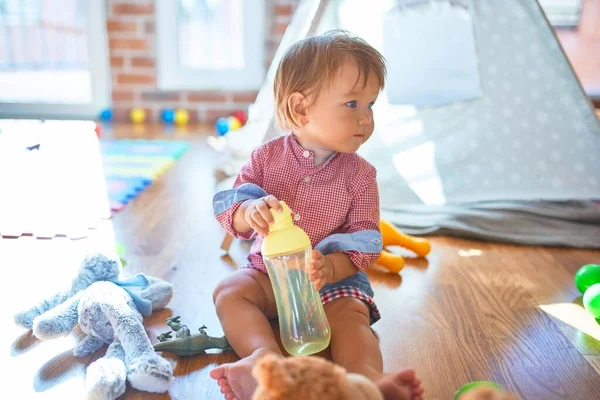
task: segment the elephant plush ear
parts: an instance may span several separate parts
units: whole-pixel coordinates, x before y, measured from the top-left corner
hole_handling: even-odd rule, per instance
[[[72,290],[73,294],[85,289],[95,282],[100,281],[110,281],[118,278],[120,271],[120,265],[117,257],[109,257],[101,253],[94,253],[86,255],[82,261],[79,273],[72,283]]]
[[[147,277],[149,285],[140,292],[140,297],[149,300],[152,304],[152,310],[155,311],[163,309],[168,305],[172,298],[173,294],[173,285],[167,282],[157,278],[153,277]]]

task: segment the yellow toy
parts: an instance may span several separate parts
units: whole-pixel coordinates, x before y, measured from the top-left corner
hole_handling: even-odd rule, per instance
[[[424,257],[431,251],[431,245],[426,239],[413,237],[403,233],[388,221],[380,220],[380,228],[382,236],[383,246],[383,250],[380,256],[375,263],[385,268],[392,273],[399,273],[403,268],[405,264],[404,258],[400,255],[389,252],[384,248],[391,246],[399,246],[412,251],[419,257]]]
[[[174,120],[175,124],[181,126],[187,124],[189,121],[189,113],[184,109],[178,109],[175,111]]]
[[[143,109],[139,108],[135,108],[131,110],[130,114],[130,118],[132,122],[136,124],[143,123],[146,117],[145,112]]]

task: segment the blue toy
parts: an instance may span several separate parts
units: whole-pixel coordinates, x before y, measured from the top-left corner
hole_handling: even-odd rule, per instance
[[[175,113],[174,110],[170,109],[167,109],[163,110],[161,115],[163,122],[168,123],[173,123],[175,117]]]
[[[227,118],[222,117],[216,120],[216,129],[219,136],[224,136],[229,130],[229,122]]]
[[[112,110],[108,108],[103,110],[100,112],[99,117],[102,121],[111,121],[113,116]]]

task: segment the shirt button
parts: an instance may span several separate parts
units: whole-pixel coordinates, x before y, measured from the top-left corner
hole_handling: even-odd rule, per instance
[[[310,152],[308,151],[304,151],[303,154],[304,157],[307,158],[310,156]]]
[[[299,221],[301,218],[300,214],[295,214],[293,218],[294,218],[295,221]]]
[[[309,176],[305,176],[303,180],[305,181],[303,182],[309,183],[311,181],[311,177]]]

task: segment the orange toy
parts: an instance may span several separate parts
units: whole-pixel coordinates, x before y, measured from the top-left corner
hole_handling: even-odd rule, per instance
[[[384,249],[389,246],[400,246],[414,252],[417,256],[424,257],[431,251],[431,244],[425,239],[413,237],[403,233],[391,223],[384,220],[380,220],[380,227],[383,243],[383,250],[380,256],[375,263],[384,267],[389,271],[393,273],[399,273],[403,268],[405,264],[404,258],[401,255],[390,252]]]

